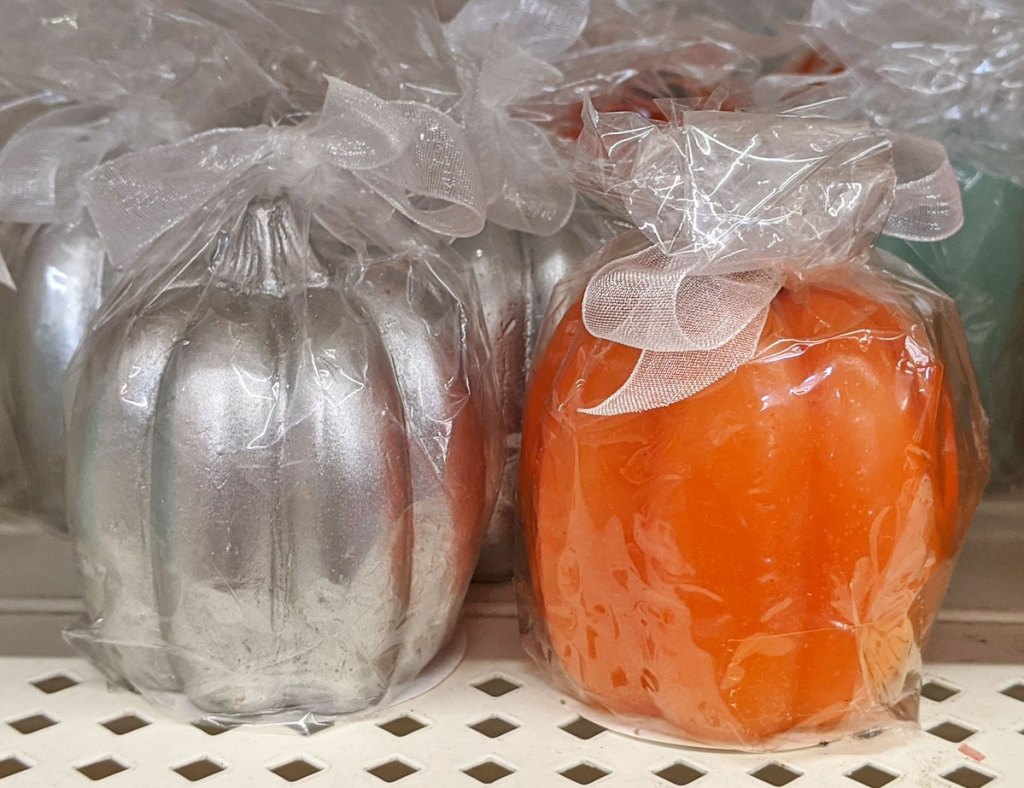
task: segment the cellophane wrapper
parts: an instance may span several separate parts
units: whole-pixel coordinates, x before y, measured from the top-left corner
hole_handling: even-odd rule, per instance
[[[66,391],[69,513],[87,609],[87,620],[67,633],[71,643],[109,677],[190,718],[217,723],[286,722],[308,732],[335,718],[363,713],[421,692],[451,671],[462,654],[453,634],[490,514],[501,464],[495,388],[474,285],[433,234],[393,209],[380,195],[391,186],[416,190],[416,160],[447,167],[436,150],[416,143],[444,125],[424,108],[425,127],[409,121],[406,109],[345,85],[334,108],[295,128],[214,131],[171,146],[120,158],[90,174],[88,206],[113,259],[129,263],[121,284],[106,300],[74,360]],[[155,239],[135,250],[140,215]],[[458,181],[461,163],[446,172]],[[359,159],[359,175],[346,168]]]
[[[0,109],[0,223],[17,229],[21,243],[0,247],[12,292],[2,295],[10,307],[0,310],[0,331],[4,336],[2,421],[10,425],[0,435],[0,518],[32,528],[42,523],[65,535],[65,447],[61,400],[66,369],[102,299],[117,279],[83,207],[76,180],[103,160],[129,150],[165,143],[212,126],[260,119],[259,98],[275,89],[274,82],[226,31],[158,0],[42,0],[1,0],[0,71],[24,93]]]
[[[892,0],[815,0],[802,27],[808,44],[826,55],[803,81],[814,84],[816,70],[827,75],[816,92],[846,97],[852,108],[887,128],[929,136],[946,144],[956,165],[962,188],[965,226],[954,238],[938,243],[912,243],[883,237],[881,246],[911,263],[953,298],[962,316],[985,407],[992,420],[993,489],[1019,488],[1024,480],[1024,249],[1024,139],[1017,128],[1024,113],[1024,6],[1015,2]]]
[[[552,31],[554,24],[530,26],[524,20],[550,6],[530,3],[490,3],[494,17],[484,15],[486,3],[474,2],[454,20],[460,35],[454,40],[470,50],[488,42],[487,23],[516,29],[520,37],[504,56],[492,45],[483,58],[484,67],[465,80],[467,98],[488,108],[497,103],[504,114],[468,111],[464,120],[475,138],[490,191],[499,196],[488,209],[495,222],[521,231],[518,261],[496,242],[496,230],[472,240],[474,265],[485,302],[501,298],[507,272],[495,272],[495,263],[514,266],[520,282],[516,299],[503,299],[502,320],[488,320],[495,349],[515,345],[516,357],[499,355],[499,376],[504,381],[509,451],[499,504],[477,577],[481,580],[502,580],[512,575],[512,534],[520,527],[515,491],[528,352],[532,347],[555,285],[607,240],[625,228],[622,222],[595,202],[573,197],[564,159],[557,154],[578,136],[583,97],[588,97],[602,109],[631,108],[659,118],[655,97],[710,98],[714,89],[736,71],[753,68],[754,61],[741,47],[746,37],[722,25],[700,32],[677,18],[663,26],[641,24],[641,16],[623,9],[601,16],[592,2],[587,25],[574,25],[565,5],[559,7],[558,21],[566,31]],[[476,13],[479,30],[469,30],[466,15]],[[582,21],[586,2],[571,3]]]
[[[524,646],[560,689],[593,707],[587,715],[603,724],[644,737],[699,746],[747,750],[784,750],[916,723],[921,679],[921,653],[988,474],[987,431],[960,321],[951,300],[900,260],[871,248],[885,218],[889,181],[883,155],[865,139],[836,148],[825,132],[797,157],[787,143],[814,126],[770,126],[753,116],[731,122],[719,114],[685,113],[677,121],[692,132],[663,147],[643,146],[662,126],[623,114],[608,116],[609,159],[597,163],[603,176],[582,185],[629,214],[640,229],[610,242],[557,289],[532,371],[525,414],[520,490],[525,526],[516,579]],[[592,279],[643,254],[675,247],[704,260],[704,270],[729,271],[729,262],[791,255],[748,359],[703,388],[668,405],[607,415],[593,412],[645,374],[648,387],[673,389],[672,375],[695,375],[716,363],[715,352],[665,353],[660,380],[640,362],[646,350],[595,336],[585,318]],[[704,310],[683,311],[682,328],[699,332],[702,318],[718,309],[709,295]],[[626,324],[647,315],[628,292]]]

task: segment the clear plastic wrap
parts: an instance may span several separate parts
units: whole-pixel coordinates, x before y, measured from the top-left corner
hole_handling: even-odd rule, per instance
[[[593,10],[591,17],[593,23],[600,25],[607,20],[620,25],[631,17],[636,25],[641,25],[648,29],[657,30],[665,25],[683,21],[702,23],[708,21],[728,25],[737,30],[759,36],[772,36],[780,46],[791,33],[789,26],[791,22],[801,19],[807,14],[811,0],[592,0]]]
[[[238,111],[251,100],[262,96],[276,86],[228,31],[182,11],[177,3],[151,0],[0,0],[4,25],[0,33],[0,72],[21,88],[54,93],[72,101],[124,105],[127,100],[136,100],[138,109],[152,109],[154,98],[173,106],[175,116],[198,130],[226,122],[239,122]]]
[[[605,724],[646,737],[713,747],[766,750],[803,746],[915,721],[920,677],[920,654],[987,475],[986,428],[953,302],[900,262],[871,248],[882,229],[915,237],[944,237],[959,225],[956,182],[940,148],[917,140],[891,141],[863,124],[739,113],[687,112],[663,104],[667,124],[624,113],[587,116],[578,170],[583,189],[629,218],[639,230],[613,240],[585,264],[589,272],[563,284],[552,307],[530,384],[524,422],[521,492],[525,522],[525,559],[518,585],[526,649],[562,688],[595,707],[589,715]]]
[[[985,409],[992,421],[991,444],[993,466],[992,487],[1018,487],[1024,480],[1024,371],[1024,212],[1024,187],[1003,178],[991,176],[964,165],[957,168],[964,205],[965,226],[955,237],[939,243],[923,243],[883,237],[879,246],[909,262],[954,299],[963,322]]]
[[[521,351],[515,358],[499,353],[499,378],[506,380],[509,450],[506,479],[478,579],[498,579],[511,573],[510,534],[517,524],[513,478],[518,458],[521,406],[527,366],[525,352],[531,346],[554,284],[577,262],[623,228],[614,218],[592,203],[576,203],[560,149],[578,134],[583,96],[604,107],[654,108],[653,97],[709,96],[714,87],[738,70],[754,71],[755,61],[739,48],[753,38],[705,19],[696,30],[692,21],[676,14],[668,25],[626,10],[599,9],[590,1],[554,2],[471,0],[447,23],[446,34],[455,56],[462,96],[453,114],[461,120],[482,168],[490,223],[521,232],[522,250],[515,275],[524,288],[505,304],[501,314],[517,316],[491,325],[492,343]],[[457,247],[472,259],[485,300],[502,297],[509,274],[494,274],[494,266],[512,260],[509,243],[487,246],[503,235],[496,229],[481,238],[463,242]]]
[[[174,145],[122,156],[89,174],[83,186],[90,212],[114,263],[128,268],[122,283],[106,301],[72,365],[66,399],[69,452],[69,509],[89,619],[68,640],[111,677],[190,716],[236,721],[289,721],[302,727],[397,700],[442,677],[460,655],[449,644],[491,512],[501,462],[496,395],[476,294],[458,265],[450,265],[433,235],[472,235],[484,224],[479,184],[457,127],[435,109],[408,102],[387,102],[346,83],[331,81],[323,112],[294,127],[212,131]]]
[[[234,33],[258,62],[282,86],[280,100],[269,104],[265,121],[273,124],[290,114],[314,112],[322,105],[327,76],[338,77],[391,100],[416,100],[447,111],[455,105],[459,92],[452,59],[436,11],[428,0],[351,0],[341,3],[328,0],[183,0],[180,4],[192,12]]]
[[[676,9],[663,8],[661,14],[637,16],[621,10],[591,19],[585,34],[578,43],[553,62],[564,75],[558,84],[532,100],[522,111],[543,123],[550,132],[563,139],[576,139],[582,128],[581,119],[584,96],[602,112],[633,111],[655,120],[665,120],[657,104],[660,99],[707,101],[720,88],[739,80],[752,78],[760,68],[760,58],[782,46],[769,39],[743,33],[727,25],[704,18],[689,18]]]
[[[909,243],[884,237],[880,245],[907,260],[954,298],[963,319],[986,410],[992,418],[993,487],[1018,486],[1024,479],[1024,442],[1013,434],[1024,418],[1020,392],[1024,385],[1024,346],[1015,328],[1024,318],[1017,310],[1024,301],[1024,142],[1019,129],[1024,110],[1024,7],[1018,2],[958,0],[854,0],[815,0],[803,29],[810,53],[803,63],[789,63],[790,70],[809,75],[802,78],[772,75],[762,83],[769,95],[797,88],[821,101],[842,95],[852,110],[891,130],[924,135],[945,143],[958,168],[965,207],[965,228],[954,238],[937,244]]]
[[[2,503],[6,519],[26,513],[64,531],[64,440],[60,397],[65,370],[105,292],[115,280],[90,221],[84,216],[76,179],[104,159],[124,151],[173,140],[217,123],[251,117],[253,100],[277,87],[226,32],[193,16],[165,9],[159,2],[89,2],[46,0],[42,3],[2,0],[4,27],[0,34],[0,68],[23,87],[49,92],[29,105],[43,107],[0,147],[0,221],[40,224],[29,244],[9,261],[17,291],[4,315],[11,353],[5,359],[11,394],[4,401],[17,454],[5,481]],[[51,53],[40,63],[39,51]]]
[[[446,26],[445,35],[453,57],[460,95],[450,114],[459,121],[481,168],[489,225],[479,236],[457,242],[454,248],[469,261],[482,297],[501,395],[507,459],[499,496],[476,576],[481,581],[507,580],[512,574],[512,542],[519,521],[515,496],[523,401],[532,328],[531,314],[534,286],[524,247],[536,238],[553,236],[565,225],[573,211],[576,196],[565,165],[550,137],[532,118],[520,116],[519,107],[530,98],[556,85],[562,76],[549,62],[576,41],[587,19],[588,2],[496,2],[492,0],[470,0]]]

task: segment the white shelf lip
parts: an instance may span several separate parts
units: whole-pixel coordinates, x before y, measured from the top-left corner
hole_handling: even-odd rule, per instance
[[[472,586],[464,612],[471,645],[466,659],[449,679],[425,695],[361,721],[339,725],[307,738],[279,729],[240,728],[215,737],[172,719],[134,694],[110,691],[89,664],[70,655],[60,636],[64,626],[84,612],[67,573],[73,574],[73,557],[66,541],[28,535],[7,543],[0,532],[0,775],[16,762],[29,768],[0,781],[0,788],[75,788],[93,783],[77,770],[111,759],[119,772],[99,781],[104,786],[187,786],[190,781],[172,770],[206,760],[221,771],[199,781],[202,786],[285,786],[288,782],[268,770],[299,761],[316,770],[295,784],[365,788],[469,788],[486,784],[472,774],[483,763],[487,779],[504,769],[509,773],[492,783],[500,788],[575,788],[563,773],[587,763],[597,788],[670,788],[674,783],[660,772],[688,779],[695,788],[765,788],[753,774],[773,762],[796,775],[791,788],[859,788],[852,776],[869,767],[892,777],[891,788],[959,785],[947,776],[962,774],[967,784],[1009,788],[1024,785],[1024,641],[1024,497],[986,500],[975,523],[925,657],[925,679],[945,700],[922,699],[920,732],[825,748],[774,754],[722,754],[650,744],[604,731],[584,740],[565,730],[579,715],[571,701],[556,693],[520,648],[512,583]],[[494,698],[473,686],[497,676],[516,685],[509,693]],[[31,683],[63,675],[79,683],[48,695]],[[383,764],[411,772],[389,784],[371,772]],[[135,717],[139,728],[118,736],[102,724]],[[404,717],[414,730],[400,737],[379,726]],[[504,731],[492,738],[473,727],[493,718]]]

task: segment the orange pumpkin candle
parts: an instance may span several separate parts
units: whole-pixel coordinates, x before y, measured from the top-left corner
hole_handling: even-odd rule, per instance
[[[898,703],[916,666],[923,630],[936,611],[919,604],[933,574],[952,561],[961,533],[958,459],[945,368],[918,318],[900,305],[883,303],[855,282],[785,289],[774,299],[755,359],[707,389],[674,405],[641,413],[602,417],[583,413],[618,389],[630,374],[640,352],[587,334],[577,305],[564,317],[539,365],[528,408],[523,478],[528,547],[536,591],[554,653],[569,679],[587,695],[616,712],[663,718],[695,741],[725,745],[754,745],[795,730],[825,737],[846,718]]]
[[[534,655],[552,665],[570,691],[649,730],[657,729],[699,744],[757,749],[818,742],[914,716],[921,647],[935,614],[967,524],[987,475],[980,411],[964,358],[963,333],[943,296],[893,263],[857,262],[825,268],[806,278],[789,277],[771,301],[752,357],[704,388],[660,407],[597,414],[592,411],[638,376],[641,350],[591,334],[579,300],[561,318],[536,362],[525,414],[521,485],[535,630],[542,646]],[[653,268],[662,276],[670,256]]]

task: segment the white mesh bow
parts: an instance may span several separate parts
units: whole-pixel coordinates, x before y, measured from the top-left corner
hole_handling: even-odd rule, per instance
[[[570,219],[576,195],[548,135],[533,124],[513,116],[512,106],[559,82],[562,74],[548,62],[574,43],[586,25],[590,0],[471,0],[446,27],[446,36],[455,55],[462,95],[458,113],[480,167],[488,205],[488,218],[504,227],[540,235],[552,235]]]
[[[83,206],[77,184],[79,178],[115,151],[143,140],[167,141],[188,132],[188,127],[175,117],[173,111],[159,100],[127,102],[122,108],[99,104],[85,104],[54,108],[23,125],[0,149],[0,221],[31,224],[70,223],[80,216]],[[0,256],[0,283],[13,288],[13,283],[5,262]]]
[[[330,79],[322,113],[297,127],[218,130],[200,134],[176,144],[127,154],[95,169],[80,181],[86,204],[116,268],[130,263],[165,233],[206,214],[219,200],[239,200],[268,190],[305,190],[314,213],[324,226],[344,240],[352,210],[361,212],[361,221],[385,223],[391,208],[440,236],[470,236],[482,230],[484,209],[479,179],[459,127],[441,112],[416,102],[389,101],[337,79]]]
[[[649,240],[651,246],[602,266],[587,285],[583,301],[583,320],[590,334],[644,351],[627,382],[604,402],[586,412],[603,416],[667,406],[702,390],[752,358],[771,303],[787,276],[812,274],[818,268],[863,262],[884,226],[889,234],[922,239],[946,238],[960,228],[962,217],[956,178],[941,146],[923,140],[901,139],[897,145],[865,124],[790,117],[714,112],[675,112],[676,122],[658,125],[631,113],[598,114],[588,110],[576,172],[581,188],[630,218]]]
[[[157,100],[117,107],[101,104],[84,104],[54,109],[26,124],[0,149],[0,220],[36,224],[72,222],[81,214],[82,204],[77,186],[78,179],[119,148],[150,141],[165,142],[187,133],[188,126],[174,116],[174,110]]]
[[[226,112],[276,88],[275,84],[225,30],[153,0],[0,0],[0,70],[24,91],[41,90],[58,95],[72,106],[53,105],[46,113],[20,126],[16,134],[0,141],[0,221],[46,224],[75,221],[83,208],[77,185],[79,178],[113,153],[172,141],[222,120]],[[10,284],[9,272],[0,258],[0,282]]]

